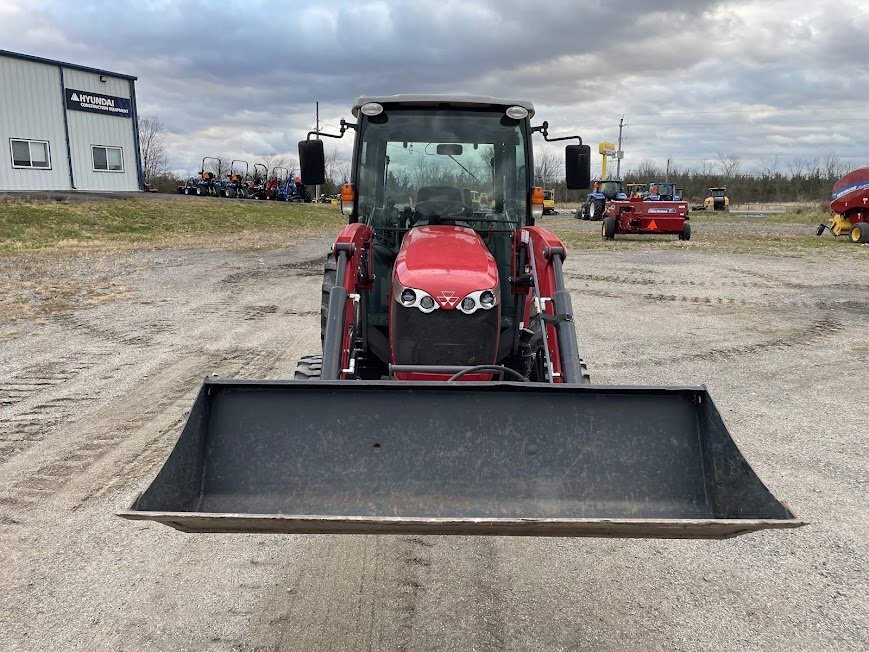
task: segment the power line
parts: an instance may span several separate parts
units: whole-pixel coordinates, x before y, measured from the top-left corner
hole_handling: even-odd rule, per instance
[[[763,109],[742,109],[722,110],[700,111],[665,111],[647,114],[631,112],[631,115],[646,116],[690,115],[701,114],[746,114],[767,111],[783,112],[788,111],[807,111],[812,110],[829,111],[833,111],[845,109],[854,109],[861,110],[865,109],[865,105],[827,105],[816,107],[807,107],[803,106],[799,107],[787,108],[772,107]]]

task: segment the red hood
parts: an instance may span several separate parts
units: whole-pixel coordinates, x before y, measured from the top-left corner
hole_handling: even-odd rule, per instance
[[[481,290],[492,290],[498,295],[498,271],[496,262],[479,236],[472,229],[456,226],[439,225],[435,226],[422,226],[411,229],[405,236],[394,267],[394,277],[402,286],[425,291],[433,297],[441,308],[451,310],[469,293]]]

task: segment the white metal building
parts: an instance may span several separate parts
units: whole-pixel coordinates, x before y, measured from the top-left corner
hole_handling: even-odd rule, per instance
[[[137,191],[143,188],[141,161],[139,151],[135,90],[136,77],[7,51],[0,50],[0,191],[43,190],[114,191]]]

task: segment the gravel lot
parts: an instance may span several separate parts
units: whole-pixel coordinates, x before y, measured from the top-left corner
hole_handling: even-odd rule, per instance
[[[689,244],[665,239],[651,249],[617,241],[603,248],[573,253],[565,267],[583,346],[595,383],[707,384],[739,446],[764,481],[810,526],[716,541],[357,536],[190,535],[154,524],[130,522],[116,517],[150,481],[172,447],[203,376],[286,379],[301,355],[318,351],[320,266],[330,238],[325,234],[299,245],[254,250],[149,250],[0,261],[1,288],[22,300],[5,304],[0,323],[0,650],[869,650],[869,419],[863,399],[869,378],[869,261],[847,243],[810,253],[729,253],[704,245],[701,228]],[[599,226],[559,216],[543,224],[596,231]]]

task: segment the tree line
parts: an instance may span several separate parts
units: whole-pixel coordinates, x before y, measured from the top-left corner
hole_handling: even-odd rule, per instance
[[[705,162],[694,170],[671,164],[668,169],[650,161],[645,161],[633,168],[628,168],[622,177],[624,184],[668,181],[683,189],[683,197],[691,203],[699,203],[707,196],[709,188],[725,186],[732,203],[801,202],[827,204],[830,200],[833,184],[853,168],[833,153],[814,158],[795,158],[783,161],[775,157],[764,160],[753,171],[743,172],[743,160],[738,154],[718,154],[715,160]],[[545,150],[535,163],[535,181],[555,190],[556,202],[582,202],[588,190],[568,190],[564,181],[559,174],[562,169],[557,155]],[[616,171],[611,167],[611,179]]]

